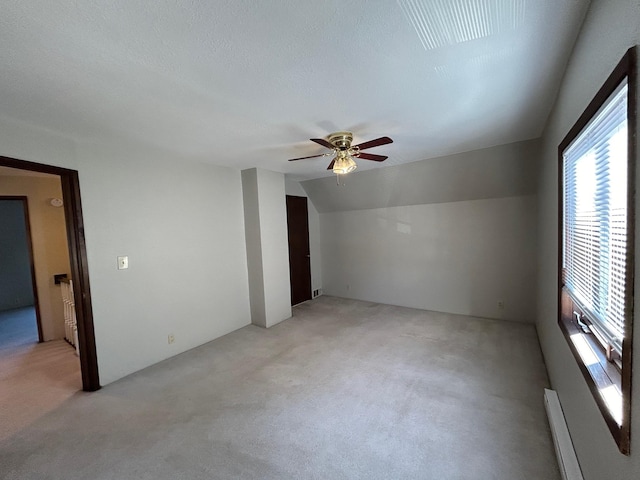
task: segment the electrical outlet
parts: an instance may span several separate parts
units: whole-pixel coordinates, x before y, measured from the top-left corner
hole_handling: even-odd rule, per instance
[[[498,301],[497,304],[498,308],[503,309],[504,309],[504,302],[502,301]]]
[[[118,256],[117,259],[118,265],[118,269],[120,270],[124,269],[128,269],[128,256]]]
[[[168,337],[168,344],[173,344],[175,342],[175,338],[174,334],[169,334]]]

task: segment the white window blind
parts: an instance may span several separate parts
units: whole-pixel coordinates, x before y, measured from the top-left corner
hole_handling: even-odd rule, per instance
[[[621,355],[624,335],[625,286],[627,247],[627,85],[626,79],[609,98],[592,120],[563,152],[564,219],[563,264],[565,286],[575,301],[583,307],[587,316],[598,332]]]

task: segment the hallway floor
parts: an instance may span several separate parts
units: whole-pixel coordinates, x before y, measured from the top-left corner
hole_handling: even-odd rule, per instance
[[[33,307],[0,312],[0,441],[9,437],[32,424],[40,418],[58,407],[82,388],[79,360],[71,346],[63,340],[39,343]]]

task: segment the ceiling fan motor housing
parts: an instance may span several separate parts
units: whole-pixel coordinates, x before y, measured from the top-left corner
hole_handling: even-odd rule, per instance
[[[353,134],[350,132],[336,132],[329,135],[329,142],[337,148],[341,150],[347,150],[350,148],[353,138]]]

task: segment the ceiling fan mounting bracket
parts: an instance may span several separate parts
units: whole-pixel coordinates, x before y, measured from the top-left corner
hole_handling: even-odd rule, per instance
[[[343,150],[348,150],[350,147],[353,140],[353,133],[344,131],[342,132],[336,132],[329,135],[328,141],[338,149]]]

